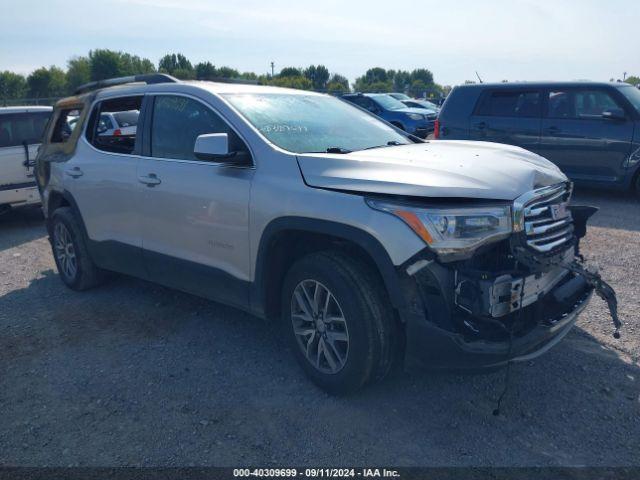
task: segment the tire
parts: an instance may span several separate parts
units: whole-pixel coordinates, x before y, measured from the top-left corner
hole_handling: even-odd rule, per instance
[[[398,335],[393,312],[381,283],[370,267],[340,252],[329,251],[310,254],[294,264],[285,277],[282,293],[282,320],[288,340],[299,364],[314,383],[331,394],[346,394],[356,391],[368,383],[380,380],[389,372],[394,361]],[[304,291],[308,293],[306,306],[313,310],[315,305],[320,305],[310,317],[304,308]],[[314,301],[314,293],[318,295],[318,301]]]
[[[93,263],[89,254],[82,228],[69,207],[64,207],[55,210],[51,218],[51,242],[53,254],[60,277],[65,285],[74,290],[81,291],[96,287],[104,281],[104,272]]]

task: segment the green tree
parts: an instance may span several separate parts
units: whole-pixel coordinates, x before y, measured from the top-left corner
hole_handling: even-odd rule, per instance
[[[421,81],[426,85],[430,85],[434,83],[433,75],[432,72],[427,69],[422,68],[413,70],[410,74],[410,79],[412,84],[417,80]]]
[[[97,49],[89,52],[89,58],[91,73],[91,80],[94,81],[117,77],[124,75],[122,68],[120,52],[118,52],[106,49]]]
[[[421,79],[417,79],[412,82],[408,92],[410,96],[419,97],[426,96],[427,85]]]
[[[298,68],[292,67],[284,67],[277,76],[278,77],[282,78],[287,77],[299,77],[303,76],[303,72]]]
[[[329,79],[327,85],[327,91],[331,93],[347,93],[350,91],[349,86],[349,82],[347,78],[339,74],[334,73]]]
[[[636,76],[630,76],[625,79],[625,82],[635,86],[638,87],[640,86],[640,77]]]
[[[357,78],[354,85],[355,91],[368,92],[387,92],[393,90],[393,85],[392,78],[389,77],[388,72],[383,68],[379,67],[375,67],[367,70],[363,76]]]
[[[411,75],[408,71],[399,70],[394,72],[393,79],[393,90],[397,92],[401,92],[403,93],[407,92],[412,82]]]
[[[238,78],[240,74],[239,74],[238,70],[234,69],[230,67],[223,66],[218,69],[218,74],[219,78]]]
[[[258,76],[256,73],[252,72],[244,72],[239,75],[239,78],[241,78],[245,80],[249,80],[256,81],[258,80]]]
[[[198,63],[195,67],[196,79],[201,80],[212,80],[216,78],[218,74],[216,68],[211,62],[207,61],[208,62],[202,62]]]
[[[158,65],[159,72],[167,73],[181,79],[191,79],[196,77],[196,73],[190,61],[181,53],[175,54],[168,54],[161,58]]]
[[[2,71],[0,74],[0,101],[10,99],[14,99],[23,98],[27,92],[27,83],[25,77],[21,75],[8,71]]]
[[[306,69],[304,71],[304,76],[311,81],[314,89],[319,90],[323,90],[327,88],[327,84],[330,77],[329,70],[323,65],[311,65]]]
[[[297,89],[306,90],[311,90],[313,86],[312,82],[307,78],[301,75],[297,76],[286,76],[284,77],[278,76],[272,79],[269,83],[273,85],[281,87]]]
[[[132,55],[127,53],[118,52],[120,55],[120,67],[122,74],[126,76],[130,75],[147,74],[154,73],[156,70],[154,64],[148,59],[143,59],[136,55]]]
[[[51,66],[50,68],[42,67],[34,71],[27,77],[28,93],[30,97],[38,98],[59,97],[66,94],[66,79],[64,71],[57,67]]]
[[[69,92],[73,92],[77,87],[91,81],[91,64],[89,58],[84,56],[82,57],[74,57],[69,60],[67,64],[66,81]]]

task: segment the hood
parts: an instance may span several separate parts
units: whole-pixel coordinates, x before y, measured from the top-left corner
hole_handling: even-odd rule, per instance
[[[513,200],[523,194],[534,189],[567,181],[567,177],[553,164],[540,156],[518,147],[486,142],[436,140],[425,143],[388,147],[343,154],[300,154],[297,158],[305,183],[314,187],[359,192],[424,197],[449,197],[506,200]]]

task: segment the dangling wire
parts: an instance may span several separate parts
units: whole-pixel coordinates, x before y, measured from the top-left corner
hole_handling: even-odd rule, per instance
[[[513,343],[514,330],[520,322],[522,318],[524,291],[526,277],[523,277],[520,293],[519,311],[517,318],[511,325],[509,332],[509,342],[506,367],[505,368],[504,387],[497,401],[496,407],[493,411],[493,416],[498,416],[500,413],[501,404],[503,399],[507,393],[510,379],[510,372],[512,363],[511,358]]]

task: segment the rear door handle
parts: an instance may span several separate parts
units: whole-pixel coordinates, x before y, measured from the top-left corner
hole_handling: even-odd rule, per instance
[[[73,178],[77,178],[82,176],[83,172],[78,166],[65,170],[65,173],[69,176]]]
[[[545,129],[545,133],[553,135],[554,134],[560,133],[561,129],[556,126],[552,126]]]
[[[479,122],[474,125],[475,128],[479,130],[484,130],[487,126],[486,122]]]
[[[149,173],[148,175],[144,176],[138,176],[138,180],[142,183],[148,185],[146,186],[153,187],[161,183],[161,181],[157,176],[155,173]]]

